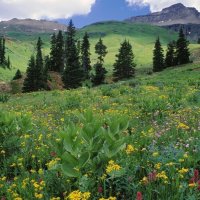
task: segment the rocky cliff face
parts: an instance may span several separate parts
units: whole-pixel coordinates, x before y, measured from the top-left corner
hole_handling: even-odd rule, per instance
[[[125,21],[137,23],[145,23],[157,25],[162,26],[166,26],[176,24],[200,24],[200,14],[195,8],[185,7],[183,4],[179,3],[178,3],[162,10],[162,11],[149,14],[149,15],[134,17],[131,18],[126,20]]]

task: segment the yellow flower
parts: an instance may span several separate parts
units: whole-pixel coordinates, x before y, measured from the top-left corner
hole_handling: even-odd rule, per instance
[[[189,170],[190,169],[183,168],[178,171],[180,174],[184,174],[188,172]]]
[[[16,198],[13,199],[15,200],[24,200],[20,197],[16,197]]]
[[[188,130],[189,128],[190,127],[185,124],[180,122],[177,127],[178,128]]]
[[[121,168],[122,167],[117,164],[112,160],[110,160],[106,169],[107,174],[108,173],[111,173],[113,171],[119,171]]]
[[[156,157],[160,154],[158,152],[154,152],[152,155],[154,157]]]
[[[155,168],[157,169],[161,169],[160,168],[162,164],[161,163],[157,163],[156,165],[155,163]]]
[[[127,145],[127,146],[126,150],[125,150],[127,154],[130,154],[135,151],[135,148],[131,145]]]
[[[68,197],[70,200],[88,200],[90,197],[91,193],[90,192],[86,192],[82,193],[81,191],[77,190],[72,192],[71,192]]]
[[[191,188],[196,187],[196,184],[194,183],[190,183],[189,186]]]
[[[166,171],[162,171],[161,173],[156,174],[156,177],[162,179],[167,180],[168,178],[165,172]]]
[[[142,184],[146,185],[148,182],[148,178],[147,177],[143,177],[143,179],[139,182]]]
[[[41,168],[38,170],[38,174],[40,174],[40,175],[44,174],[43,170]]]
[[[39,193],[35,193],[35,198],[40,199],[44,198],[43,197],[43,194]]]
[[[51,198],[49,199],[51,200],[60,200],[60,197],[53,197]]]

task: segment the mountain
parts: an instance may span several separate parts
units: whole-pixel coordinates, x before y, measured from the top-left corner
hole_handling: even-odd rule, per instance
[[[166,26],[176,24],[200,24],[200,14],[195,8],[187,7],[180,3],[176,4],[175,4],[167,8],[164,8],[162,11],[153,13],[146,15],[134,17],[132,17],[124,21],[126,21],[135,23],[137,22],[142,23],[155,24],[153,25]]]
[[[42,20],[26,19],[19,19],[15,18],[8,21],[1,21],[0,24],[0,33],[3,33],[13,31],[24,32],[43,33],[49,33],[53,32],[57,30],[63,30],[63,31],[67,29],[67,26],[53,21]]]
[[[164,8],[162,11],[153,13],[146,15],[134,17],[125,20],[125,21],[133,23],[143,23],[155,25],[164,27],[165,28],[174,31],[178,31],[182,27],[188,39],[195,41],[197,41],[200,36],[200,12],[198,12],[195,8],[189,7],[185,7],[183,4],[179,3],[171,6],[167,8]]]

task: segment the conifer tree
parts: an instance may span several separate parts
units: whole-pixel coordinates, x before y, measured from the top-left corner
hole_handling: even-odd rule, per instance
[[[108,52],[107,53],[107,48],[103,43],[102,39],[100,38],[96,45],[95,46],[95,52],[98,56],[98,60],[96,64],[94,65],[95,71],[95,75],[93,75],[92,81],[94,85],[99,85],[103,83],[104,83],[106,72],[107,74],[107,70],[103,67],[104,59],[104,58]]]
[[[177,57],[177,61],[178,65],[186,64],[190,62],[190,58],[189,60],[190,55],[189,48],[188,49],[189,42],[187,41],[183,32],[183,31],[182,27],[179,32],[179,38],[178,38],[176,46],[177,52],[176,51]]]
[[[95,53],[98,54],[98,62],[101,64],[103,64],[104,60],[104,58],[108,52],[107,53],[107,48],[103,43],[102,39],[100,38],[98,42],[95,46]]]
[[[24,81],[23,88],[22,87],[23,92],[28,92],[37,91],[38,89],[37,84],[38,86],[37,81],[36,69],[35,62],[35,57],[32,55],[29,61],[29,63],[28,67],[26,71],[26,77]]]
[[[56,55],[57,57],[56,53],[57,54],[56,50],[57,52],[56,47],[56,35],[54,32],[51,38],[51,42],[50,57],[50,64],[49,68],[50,66],[49,70],[53,71],[57,71],[58,69],[57,70],[56,60]]]
[[[27,73],[27,75],[24,81],[23,92],[27,92],[36,91],[43,89],[47,89],[47,71],[48,70],[44,69],[44,66],[42,54],[42,41],[40,37],[39,36],[37,43],[37,45],[36,50],[37,48],[36,58],[33,56],[31,56],[27,70],[26,75]]]
[[[83,38],[83,40],[81,46],[81,61],[82,67],[84,71],[85,78],[88,79],[90,78],[91,63],[90,58],[90,48],[89,37],[87,33],[88,32],[86,32]]]
[[[2,37],[0,39],[0,63],[1,65],[5,65],[6,64],[5,51],[5,39],[6,38]]]
[[[35,63],[35,67],[37,79],[36,83],[38,90],[42,89],[46,89],[47,87],[47,79],[46,81],[47,74],[44,74],[48,72],[44,71],[44,65],[42,53],[42,46],[43,44],[41,39],[39,36],[37,43],[37,50]]]
[[[131,44],[127,41],[125,40],[121,45],[120,50],[119,48],[119,53],[116,55],[117,59],[114,65],[114,69],[113,76],[115,81],[122,80],[120,79],[130,78],[134,76],[135,70],[136,69],[134,69],[136,65],[134,62],[134,55],[133,53]]]
[[[72,20],[70,20],[67,31],[65,48],[65,52],[66,60],[65,67],[63,75],[63,80],[65,87],[65,88],[69,89],[72,88],[76,88],[80,86],[82,86],[81,85],[83,78],[84,75],[83,70],[79,61],[79,57],[77,48],[76,44],[76,40],[75,37],[76,31],[74,26]]]
[[[162,71],[164,68],[164,60],[163,49],[161,45],[159,37],[158,37],[155,43],[154,49],[153,52],[153,71],[156,72]]]
[[[61,73],[64,71],[64,40],[63,35],[61,30],[60,30],[57,35],[56,42],[56,59],[57,71]]]
[[[170,42],[167,47],[166,57],[165,58],[165,67],[171,67],[176,65],[176,61],[175,42],[173,41],[174,42]]]
[[[18,69],[16,72],[15,77],[14,75],[13,80],[17,80],[22,78],[22,75],[20,70]]]

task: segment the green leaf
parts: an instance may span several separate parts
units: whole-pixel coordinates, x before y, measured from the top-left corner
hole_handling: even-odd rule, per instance
[[[78,161],[79,161],[79,165],[80,167],[84,167],[86,165],[90,158],[90,154],[88,152],[84,152],[86,153],[83,153],[80,157]]]
[[[79,177],[80,176],[80,172],[74,168],[73,168],[69,165],[67,164],[69,163],[64,162],[61,166],[61,168],[64,174],[65,175],[69,177]]]

